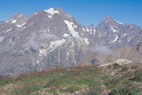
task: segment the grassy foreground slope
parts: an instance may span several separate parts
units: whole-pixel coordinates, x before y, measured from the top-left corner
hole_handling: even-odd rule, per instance
[[[21,75],[20,77],[16,78],[1,78],[0,81],[0,95],[142,95],[142,71],[141,66],[140,64],[132,65],[127,65],[121,66],[117,64],[114,64],[110,66],[101,67],[97,67],[92,65],[88,66],[79,66],[71,67],[57,68],[47,71],[30,73],[30,74]]]

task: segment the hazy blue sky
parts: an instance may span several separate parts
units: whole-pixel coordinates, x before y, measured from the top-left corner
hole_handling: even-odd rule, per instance
[[[45,9],[52,8],[61,8],[65,10],[67,12],[74,16],[76,20],[77,20],[84,25],[89,25],[93,23],[95,25],[96,25],[106,16],[110,16],[114,18],[120,22],[125,23],[136,24],[140,26],[142,26],[142,0],[0,0],[0,21],[5,20],[13,14],[18,13],[23,13],[27,15],[28,16],[30,16],[33,12],[38,11]]]

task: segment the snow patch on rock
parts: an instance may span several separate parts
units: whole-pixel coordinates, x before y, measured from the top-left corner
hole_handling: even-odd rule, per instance
[[[55,10],[53,9],[55,8],[49,8],[51,9],[43,10],[46,12],[50,14],[50,15],[47,16],[50,18],[52,18],[53,15],[57,13],[58,15],[59,13],[59,11]]]
[[[123,37],[126,37],[127,34],[125,33],[124,32]]]
[[[86,31],[86,29],[84,28],[81,29],[84,31]]]
[[[15,25],[19,28],[23,26],[21,25]]]
[[[67,41],[64,39],[62,39],[60,40],[51,41],[50,45],[47,49],[43,49],[39,50],[39,56],[47,56],[47,54],[51,52],[55,49],[61,45],[65,42]]]
[[[124,24],[115,20],[114,21],[119,24]]]
[[[2,42],[3,41],[5,37],[1,36],[0,37],[0,42]]]
[[[117,36],[119,35],[115,35],[115,39],[109,43],[113,43],[117,41],[119,37]]]
[[[12,20],[12,23],[16,23],[18,21],[16,20]]]
[[[60,39],[62,40],[51,41],[49,48],[51,52],[53,50],[64,43],[65,42],[67,41],[64,39]]]
[[[16,26],[19,28],[23,27],[26,23],[22,23],[24,24],[17,24]]]
[[[88,45],[91,43],[89,43],[89,39],[88,38],[84,38],[84,40],[87,46]]]
[[[103,34],[99,34],[98,37],[102,37]],[[98,30],[98,32],[99,32],[99,31]]]
[[[62,36],[65,37],[69,37],[69,34],[66,33]]]
[[[77,28],[77,26],[72,22],[65,20],[64,21],[66,24],[72,36],[78,39],[82,40],[82,39],[79,35],[79,34],[76,30],[75,32],[75,28]]]
[[[46,56],[46,53],[48,49],[41,49],[43,50],[39,50],[39,56]]]
[[[133,39],[130,37],[129,37],[127,38],[127,42],[129,42]]]
[[[94,36],[96,33],[96,29],[94,29]]]
[[[7,30],[4,32],[6,33],[12,30],[12,28],[11,28]]]
[[[91,31],[87,28],[86,27],[86,31],[88,32]]]
[[[43,10],[46,12],[53,15],[56,13],[60,14],[58,13],[60,12],[53,9],[55,8],[49,8],[51,9]]]
[[[118,32],[118,31],[111,26],[112,33],[113,32]]]
[[[47,16],[50,18],[52,18],[52,15]]]
[[[39,12],[36,12],[32,14],[36,15],[39,14],[37,13]]]

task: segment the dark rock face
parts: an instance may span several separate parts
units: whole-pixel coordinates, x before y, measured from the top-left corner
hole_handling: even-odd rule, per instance
[[[142,35],[142,29],[135,25],[130,25],[122,24],[113,19],[114,18],[108,17],[104,18],[101,22],[97,27],[91,26],[84,26],[75,20],[72,16],[61,9],[55,8],[50,8],[50,9],[37,12],[33,13],[31,17],[27,17],[22,14],[16,14],[11,17],[5,22],[0,22],[0,74],[4,74],[8,73],[17,74],[30,72],[44,70],[52,67],[59,66],[70,66],[79,64],[82,59],[88,52],[91,47],[98,45],[104,45],[114,49],[120,47],[124,45],[133,45],[137,43],[141,40]]]

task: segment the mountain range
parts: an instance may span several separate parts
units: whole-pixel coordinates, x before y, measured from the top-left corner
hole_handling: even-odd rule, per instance
[[[82,24],[75,20],[75,18],[63,10],[59,8],[51,8],[46,10],[40,11],[34,13],[29,17],[27,17],[23,14],[15,14],[5,21],[0,21],[0,75],[11,74],[17,74],[33,72],[39,71],[46,70],[53,67],[66,66],[72,66],[82,64],[86,62],[87,63],[95,64],[99,64],[103,62],[108,62],[114,60],[118,58],[123,58],[131,60],[137,63],[141,63],[142,61],[142,32],[142,27],[132,24],[124,24],[117,21],[111,17],[107,16],[100,22],[98,26],[92,26],[94,25],[86,26],[82,25]],[[104,58],[102,62],[102,58]]]

